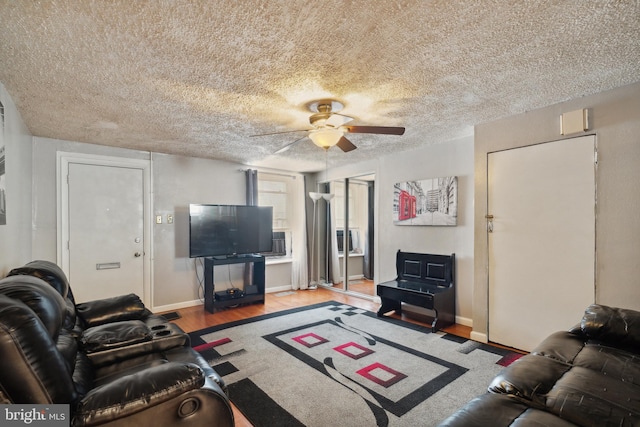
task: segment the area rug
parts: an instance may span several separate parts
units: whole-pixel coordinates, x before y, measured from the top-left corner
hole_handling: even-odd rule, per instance
[[[375,313],[337,302],[327,302],[221,325],[190,333],[192,345],[224,379],[229,389],[230,399],[254,426],[391,426],[432,426],[438,424],[472,398],[485,392],[492,379],[501,369],[519,356],[511,352],[439,332],[431,333],[429,328],[389,318],[378,318]]]

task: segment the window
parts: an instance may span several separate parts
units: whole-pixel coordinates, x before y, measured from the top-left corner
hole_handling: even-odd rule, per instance
[[[273,206],[273,249],[271,253],[262,254],[269,257],[286,256],[291,256],[290,247],[291,235],[290,214],[292,211],[291,202],[293,198],[290,193],[293,191],[292,181],[293,177],[266,173],[258,173],[258,204],[261,206]]]

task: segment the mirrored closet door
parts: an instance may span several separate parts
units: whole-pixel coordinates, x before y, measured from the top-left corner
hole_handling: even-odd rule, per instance
[[[331,181],[320,185],[319,191],[332,194],[329,200],[322,199],[318,202],[317,225],[318,237],[316,247],[319,284],[340,290],[353,292],[371,296],[375,295],[373,271],[374,225],[374,175],[367,175]]]

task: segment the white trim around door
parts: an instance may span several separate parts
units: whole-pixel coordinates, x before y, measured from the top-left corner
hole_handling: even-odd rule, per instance
[[[69,272],[70,262],[68,243],[69,239],[69,188],[68,184],[69,164],[80,163],[87,165],[122,167],[140,169],[143,175],[143,210],[144,214],[143,223],[143,237],[144,247],[143,271],[144,277],[143,281],[144,292],[140,297],[148,308],[153,309],[152,290],[152,273],[151,216],[151,161],[143,159],[133,159],[118,157],[78,153],[62,152],[57,152],[57,166],[56,177],[57,223],[56,227],[57,235],[57,244],[56,248],[57,258],[57,263],[68,276]]]

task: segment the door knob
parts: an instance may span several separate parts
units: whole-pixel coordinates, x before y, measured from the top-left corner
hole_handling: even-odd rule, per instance
[[[136,257],[140,257],[142,254],[139,252],[137,252],[133,255]]]

